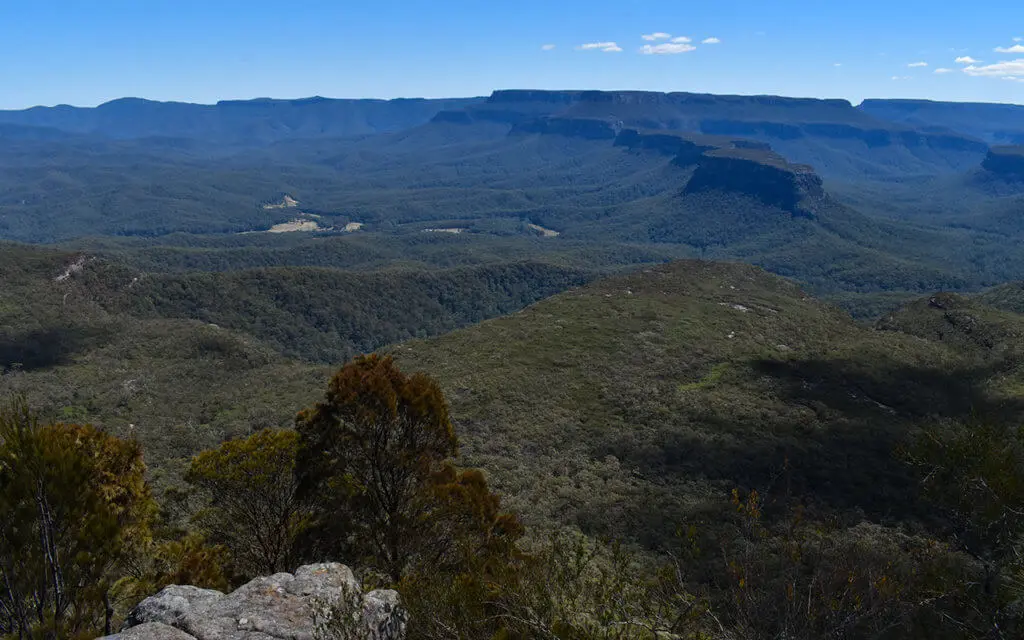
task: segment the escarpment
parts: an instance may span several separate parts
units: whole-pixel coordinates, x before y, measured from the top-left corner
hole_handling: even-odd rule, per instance
[[[982,164],[983,169],[993,176],[1014,181],[1024,181],[1024,146],[999,146],[991,149]]]
[[[790,164],[779,156],[762,150],[738,149],[718,149],[704,153],[698,161],[696,170],[685,188],[686,193],[716,190],[736,192],[753,197],[770,206],[774,206],[797,215],[813,217],[801,204],[806,200],[824,197],[821,179],[810,166]]]

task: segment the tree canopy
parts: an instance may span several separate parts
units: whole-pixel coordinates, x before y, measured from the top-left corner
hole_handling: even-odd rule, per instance
[[[6,587],[0,592],[0,631],[20,637],[64,638],[82,636],[109,628],[110,616],[109,592],[135,548],[148,543],[155,506],[145,479],[145,467],[138,443],[116,438],[87,425],[41,424],[23,403],[0,410],[0,511],[5,515],[0,524],[0,574]]]
[[[398,581],[415,563],[454,561],[463,534],[472,530],[481,545],[493,544],[495,537],[519,537],[518,523],[498,511],[498,503],[479,471],[457,471],[452,463],[458,443],[445,398],[437,382],[423,374],[404,375],[390,357],[363,356],[344,366],[331,380],[324,400],[297,416],[296,427],[303,441],[298,464],[300,494],[317,504],[317,514],[308,539],[312,550],[340,557],[356,557]]]
[[[296,456],[299,446],[299,436],[295,431],[265,429],[246,438],[230,440],[215,449],[202,452],[194,458],[185,477],[186,481],[203,492],[208,505],[194,516],[194,523],[210,542],[224,545],[230,552],[235,571],[248,576],[270,574],[295,569],[294,544],[297,536],[308,524],[308,511],[298,498],[295,471]]]

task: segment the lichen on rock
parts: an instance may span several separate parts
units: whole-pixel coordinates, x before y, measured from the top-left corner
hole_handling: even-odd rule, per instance
[[[300,567],[294,574],[282,573],[254,579],[230,594],[188,586],[173,585],[144,600],[131,611],[121,632],[103,640],[134,640],[144,638],[167,640],[400,640],[405,637],[406,614],[400,606],[398,594],[390,590],[375,590],[364,594],[353,573],[347,566],[335,562]]]

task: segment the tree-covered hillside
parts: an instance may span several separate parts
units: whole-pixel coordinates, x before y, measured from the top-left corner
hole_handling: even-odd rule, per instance
[[[646,541],[665,540],[685,514],[703,499],[736,485],[809,496],[821,506],[865,511],[878,518],[913,516],[914,482],[893,454],[918,426],[929,421],[987,416],[1019,418],[1022,405],[1011,395],[1003,395],[1010,380],[1019,380],[1016,361],[980,360],[938,340],[859,326],[838,310],[807,297],[796,285],[747,266],[683,261],[612,279],[544,301],[513,317],[495,320],[430,341],[409,343],[393,349],[406,368],[429,370],[442,381],[467,442],[466,461],[492,470],[495,483],[532,522],[570,521],[590,532],[626,536],[638,529]]]
[[[705,262],[681,262],[618,276],[544,300],[518,313],[428,341],[393,347],[406,368],[427,370],[441,379],[465,434],[465,459],[490,469],[500,487],[518,504],[533,504],[537,522],[574,522],[590,530],[623,533],[626,521],[656,514],[605,509],[604,499],[641,506],[647,494],[674,513],[729,484],[764,485],[784,467],[791,486],[814,492],[823,503],[885,512],[899,507],[907,481],[883,456],[921,420],[1016,410],[998,399],[1016,384],[1016,371],[914,329],[881,332],[855,323],[844,312],[811,299],[795,285],[752,267]],[[7,245],[4,252],[3,345],[5,390],[23,392],[52,415],[79,415],[122,434],[132,426],[159,461],[189,455],[192,446],[265,426],[284,425],[326,370],[283,358],[281,353],[334,364],[350,354],[507,312],[591,276],[538,264],[416,272],[355,273],[320,269],[279,269],[184,275],[145,275],[99,259]],[[556,468],[568,476],[552,485],[522,478],[544,478]],[[894,474],[882,489],[869,474]],[[527,477],[520,472],[523,459],[539,466]],[[652,520],[649,533],[655,539],[666,533]],[[869,473],[851,459],[862,455]]]
[[[554,606],[603,615],[658,625],[666,608],[700,599],[685,628],[711,630],[747,625],[765,629],[801,624],[807,640],[838,623],[815,612],[839,609],[859,626],[878,624],[920,638],[918,628],[949,635],[961,625],[1013,624],[1015,614],[1001,603],[1013,594],[1006,542],[975,529],[1012,507],[972,494],[972,472],[991,455],[1015,461],[1014,441],[999,436],[1022,418],[1024,316],[951,294],[937,294],[904,306],[872,328],[811,297],[793,282],[748,265],[691,260],[643,268],[565,291],[513,313],[441,336],[387,346],[402,370],[436,377],[450,407],[432,391],[430,415],[450,416],[459,435],[458,465],[433,478],[446,500],[471,500],[472,512],[512,538],[490,538],[487,566],[467,565],[455,576],[432,564],[407,575],[387,556],[358,545],[345,548],[388,570],[421,621],[487,626],[486,604],[499,595],[508,606],[533,610],[533,588],[578,594]],[[573,272],[535,266],[337,275],[337,298],[326,270],[310,268],[148,275],[87,255],[4,244],[0,298],[1,395],[20,394],[49,422],[94,423],[103,437],[118,436],[139,443],[164,520],[149,561],[188,580],[240,580],[251,576],[243,539],[251,530],[229,527],[233,497],[272,499],[278,494],[250,486],[245,460],[264,460],[266,479],[321,474],[324,488],[359,461],[356,450],[370,442],[353,426],[342,443],[331,426],[346,403],[367,401],[379,386],[357,371],[382,360],[359,361],[337,374],[321,404],[314,404],[331,369],[280,354],[303,333],[328,322],[409,320],[400,307],[446,282],[467,293],[470,313],[488,299],[524,302],[503,285],[559,279]],[[589,576],[620,576],[613,590],[647,604],[628,613],[602,601]],[[360,317],[342,294],[357,276],[388,285],[377,299],[358,287]],[[344,536],[319,534],[319,541],[290,532],[295,553],[319,553]],[[289,299],[294,281],[335,314],[316,317]],[[787,588],[809,588],[829,575],[805,610],[785,610]],[[344,491],[336,513],[359,513],[364,525],[380,514]],[[1016,467],[977,468],[985,480],[1015,482]],[[446,531],[478,544],[461,510]],[[201,313],[223,314],[234,328],[182,317]],[[433,538],[421,529],[415,542],[451,548],[452,537]],[[986,573],[1000,576],[991,593],[970,587]],[[261,334],[291,318],[297,335]],[[294,423],[300,438],[321,438],[324,444],[296,451]],[[982,535],[983,558],[972,557],[967,535]],[[488,575],[487,597],[473,590],[479,575]],[[627,547],[601,547],[595,538],[621,539]],[[998,484],[999,498],[1014,501],[1011,484]],[[385,403],[351,415],[369,421]],[[357,521],[329,518],[313,531]],[[522,549],[506,557],[522,530],[527,527]],[[328,446],[340,454],[306,464]],[[426,397],[410,388],[410,412]],[[844,598],[880,598],[870,608]],[[771,613],[738,595],[772,603]],[[934,622],[937,610],[961,623]],[[880,575],[897,585],[892,591],[879,587]],[[45,428],[75,434],[75,424]],[[447,439],[441,458],[455,450]],[[922,607],[923,592],[936,599]]]

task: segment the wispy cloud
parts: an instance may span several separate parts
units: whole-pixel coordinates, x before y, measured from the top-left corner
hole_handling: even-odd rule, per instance
[[[946,74],[953,73],[954,70],[949,68],[938,68],[934,70],[935,75],[936,74]]]
[[[545,44],[540,47],[544,51],[550,51],[555,49],[557,45],[553,44]]]
[[[666,40],[671,38],[671,34],[663,32],[656,32],[649,34],[645,34],[641,36],[643,40],[649,41],[653,41]]]
[[[672,38],[671,42],[676,43],[689,43],[692,41],[691,38],[684,36],[680,36],[678,37]]]
[[[1016,60],[1006,61],[982,66],[972,65],[967,66],[963,70],[966,74],[977,77],[1019,77],[1024,76],[1024,59],[1018,59]]]
[[[644,45],[640,52],[647,55],[667,55],[687,53],[696,49],[694,45],[683,43],[664,43],[656,45]]]
[[[962,56],[958,57],[953,61],[956,63],[961,64],[972,65],[977,64],[981,61],[975,59],[970,56]]]
[[[893,81],[897,81],[912,80],[911,76],[892,76],[891,79]]]
[[[843,63],[837,63],[839,62],[835,63],[834,62],[833,66],[838,68],[843,66]]]
[[[622,49],[616,42],[611,41],[607,42],[602,42],[586,43],[576,48],[583,51],[588,51],[595,50],[605,52],[621,52]]]
[[[720,39],[716,37],[709,37],[703,40],[702,39],[702,44],[708,45],[721,43]]]
[[[1009,54],[1024,53],[1024,44],[1016,44],[1009,47],[998,47],[993,50],[998,53]]]
[[[927,67],[929,63],[921,61],[920,62],[916,62],[908,64],[907,67],[910,68],[920,68]]]
[[[1014,37],[1013,40],[1015,42],[1020,42],[1024,41],[1024,37]]]

